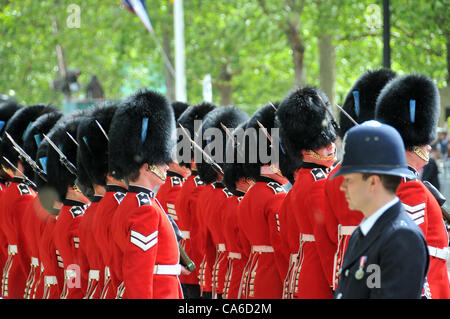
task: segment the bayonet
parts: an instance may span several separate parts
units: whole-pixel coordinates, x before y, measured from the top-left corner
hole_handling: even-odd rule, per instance
[[[71,173],[76,176],[77,176],[77,170],[74,164],[71,163],[64,154],[54,143],[49,137],[44,134],[43,133],[44,139],[46,139],[51,147],[57,152],[60,157],[60,160],[61,164],[65,166],[69,171]]]
[[[37,185],[32,181],[10,161],[4,156],[3,155],[3,159],[16,171],[25,179],[26,183],[35,189],[37,189]]]
[[[40,178],[46,182],[47,182],[47,175],[38,165],[15,141],[10,135],[8,132],[4,132],[13,145],[13,148],[19,153],[20,157],[30,165],[34,172],[38,174]]]
[[[186,136],[194,147],[198,149],[204,156],[207,160],[212,166],[216,171],[216,172],[221,174],[224,175],[224,173],[221,167],[204,151],[196,142],[192,140],[189,134],[183,126],[179,123],[179,125]]]
[[[96,123],[99,128],[104,135],[108,142],[109,142],[109,139],[107,134],[100,123],[99,124],[98,120],[95,120]]]

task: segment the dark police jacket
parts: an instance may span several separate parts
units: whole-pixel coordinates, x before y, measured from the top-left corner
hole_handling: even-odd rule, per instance
[[[429,258],[427,246],[421,231],[406,213],[400,200],[383,213],[364,237],[361,232],[359,226],[352,234],[345,254],[339,282],[335,295],[336,299],[345,298],[420,298],[429,264]]]

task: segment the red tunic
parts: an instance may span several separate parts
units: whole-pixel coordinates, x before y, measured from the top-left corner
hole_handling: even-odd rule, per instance
[[[190,275],[181,275],[180,280],[182,284],[198,285],[199,281],[198,277],[200,265],[203,257],[198,242],[199,233],[196,212],[197,201],[200,193],[206,186],[195,171],[187,179],[183,185],[176,201],[176,204],[178,220],[177,224],[183,234],[182,244],[186,253],[195,264],[196,268]]]
[[[225,280],[223,294],[223,299],[234,299],[238,298],[240,284],[242,276],[243,270],[248,260],[248,252],[244,252],[243,244],[241,240],[243,235],[238,224],[238,219],[239,203],[245,194],[243,192],[239,197],[234,195],[229,197],[228,198],[223,210],[224,214],[223,218],[223,222],[225,242],[228,252],[227,261],[227,271],[225,276]]]
[[[42,274],[44,285],[42,299],[60,299],[64,281],[64,266],[63,261],[55,245],[54,235],[57,215],[50,215],[47,220],[46,224],[39,243],[39,254],[44,268]]]
[[[337,247],[331,240],[327,232],[324,217],[324,188],[327,176],[326,169],[319,167],[315,164],[311,163],[304,163],[298,174],[295,184],[299,184],[294,190],[294,213],[300,235],[299,250],[296,267],[294,274],[295,281],[293,298],[309,299],[332,298],[331,279],[334,255]]]
[[[123,253],[123,261],[122,265],[125,294],[128,299],[146,299],[150,298],[157,299],[178,299],[183,297],[178,277],[180,272],[178,243],[172,226],[167,216],[157,200],[153,198],[153,193],[146,188],[135,186],[130,186],[127,195],[118,208],[117,213],[120,217],[122,211],[127,210],[125,222],[118,227],[118,233],[114,234],[117,242]]]
[[[4,266],[8,256],[8,244],[6,236],[3,231],[2,227],[0,227],[0,269],[3,269],[3,265]],[[0,182],[0,200],[1,202],[2,195],[6,188],[7,188],[6,183]],[[1,217],[2,213],[0,211],[0,219]],[[1,295],[1,288],[0,290],[0,297]],[[1,210],[1,206],[0,204],[0,208]]]
[[[279,218],[281,239],[284,247],[285,254],[282,258],[281,266],[282,266],[281,278],[283,279],[283,299],[287,299],[292,298],[294,281],[293,276],[294,271],[299,249],[299,233],[297,225],[295,221],[294,210],[295,205],[294,198],[295,189],[300,185],[295,183],[291,189],[287,194],[280,208]]]
[[[200,251],[201,249],[202,260],[199,266],[199,282],[201,293],[205,292],[212,293],[212,268],[215,258],[215,254],[216,254],[211,235],[207,228],[205,215],[208,209],[210,200],[214,187],[209,183],[199,194],[196,206],[196,217],[198,225],[198,237],[197,241]]]
[[[120,283],[118,276],[113,270],[112,262],[112,256],[115,245],[111,233],[111,226],[115,211],[125,196],[127,191],[126,189],[116,185],[106,185],[106,192],[102,200],[98,204],[95,215],[93,219],[93,231],[94,239],[100,249],[102,260],[103,269],[102,270],[105,280],[100,298],[105,299],[112,299],[116,297],[117,293],[117,287]]]
[[[9,187],[3,192],[0,211],[0,226],[6,236],[8,244],[8,256],[3,269],[2,292],[4,297],[11,299],[23,299],[24,297],[26,283],[30,268],[30,248],[26,239],[27,234],[23,231],[25,214],[28,213],[28,207],[36,195],[34,191],[24,183],[23,179],[14,176]]]
[[[87,286],[86,290],[82,292],[85,298],[90,299],[99,299],[103,287],[104,279],[104,266],[101,257],[100,249],[94,237],[93,224],[99,202],[104,197],[100,196],[95,196],[86,210],[79,224],[79,236],[80,240],[79,251],[79,258],[81,271],[82,281],[87,282]]]
[[[163,185],[161,185],[157,192],[156,197],[164,209],[167,214],[171,216],[174,221],[178,224],[178,218],[176,206],[176,201],[179,194],[181,190],[183,185],[183,181],[184,181],[182,176],[174,172],[168,171],[167,174],[168,177]]]
[[[337,247],[334,257],[333,266],[333,271],[330,279],[334,290],[336,290],[339,279],[339,273],[351,233],[360,223],[364,216],[361,211],[351,210],[348,208],[348,204],[344,192],[339,189],[343,181],[343,176],[339,176],[335,178],[330,179],[340,168],[340,163],[331,171],[325,183],[324,212],[325,221],[328,233],[331,239]]]
[[[447,261],[432,254],[437,250],[435,248],[448,250],[448,235],[443,220],[441,208],[435,198],[422,182],[418,180],[408,180],[404,179],[397,190],[397,195],[403,204],[406,211],[423,232],[430,251],[430,263],[427,276],[427,280],[432,299],[446,299],[450,298],[450,286],[447,265]]]
[[[61,299],[81,299],[84,295],[87,283],[83,280],[84,276],[81,276],[81,271],[79,257],[79,225],[83,216],[85,207],[85,203],[73,200],[65,199],[58,215],[54,231],[55,246],[63,260],[65,272],[63,290],[61,294]]]
[[[281,276],[282,268],[280,255],[284,255],[279,229],[279,209],[286,195],[285,191],[281,184],[267,177],[259,177],[256,182],[247,192],[239,204],[239,217],[243,232],[251,246],[250,256],[243,272],[242,284],[240,288],[240,298],[255,299],[282,298],[282,281]]]
[[[36,296],[41,297],[43,293],[44,283],[44,279],[41,272],[41,265],[42,261],[39,254],[39,242],[50,214],[41,205],[37,195],[28,207],[28,211],[25,215],[24,224],[24,232],[30,236],[26,237],[31,254],[30,263],[30,271],[28,277],[25,294],[25,298],[30,299],[35,299]]]

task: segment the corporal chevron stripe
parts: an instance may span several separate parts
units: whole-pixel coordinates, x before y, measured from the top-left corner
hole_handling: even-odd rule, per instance
[[[403,203],[403,205],[406,211],[410,217],[415,223],[417,225],[421,225],[424,221],[425,210],[426,205],[427,204],[423,203],[417,205],[411,206]]]
[[[138,232],[133,230],[131,230],[130,237],[130,242],[134,244],[140,248],[144,251],[146,251],[155,245],[158,241],[157,234],[158,236],[158,231],[156,231],[147,236],[145,236]]]

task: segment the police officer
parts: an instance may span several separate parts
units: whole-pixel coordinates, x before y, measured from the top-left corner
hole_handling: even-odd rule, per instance
[[[422,232],[409,217],[396,195],[396,191],[402,177],[412,176],[408,169],[402,139],[396,130],[390,126],[374,121],[368,121],[362,125],[350,129],[344,139],[344,155],[341,168],[334,176],[345,175],[341,188],[344,192],[350,208],[360,210],[364,215],[364,219],[353,233],[348,244],[335,297],[339,298],[420,298],[423,285],[429,264],[427,247]]]
[[[438,88],[432,80],[423,74],[409,74],[392,80],[383,88],[377,101],[375,119],[392,126],[400,133],[404,143],[404,149],[409,168],[415,175],[411,178],[403,179],[397,191],[397,195],[400,199],[409,215],[423,232],[428,245],[430,256],[430,266],[424,291],[424,295],[429,298],[445,299],[450,298],[450,287],[447,269],[447,265],[450,254],[448,246],[448,239],[439,202],[435,197],[440,198],[439,193],[431,184],[423,183],[418,177],[418,173],[428,162],[431,148],[429,144],[436,139],[437,130],[440,108],[440,100]]]
[[[325,185],[325,222],[327,226],[327,230],[332,240],[338,246],[334,256],[334,260],[332,278],[332,286],[335,291],[338,281],[338,275],[343,259],[350,235],[363,218],[362,212],[349,209],[344,193],[340,190],[340,186],[343,180],[343,176],[331,179],[330,178],[340,167],[339,163],[330,173]],[[360,75],[357,80],[349,91],[342,107],[357,124],[375,118],[375,108],[377,97],[387,82],[396,76],[395,72],[387,69],[380,69],[376,70],[369,70]],[[341,112],[339,122],[340,126],[339,133],[342,140],[347,131],[355,125],[352,120]]]

